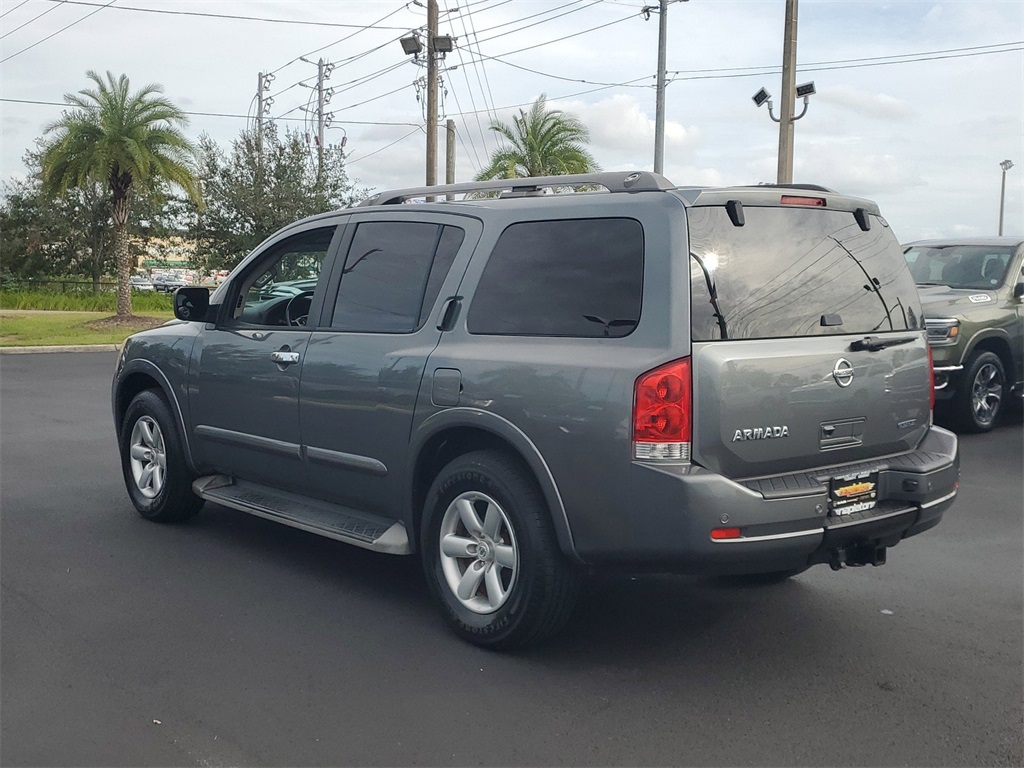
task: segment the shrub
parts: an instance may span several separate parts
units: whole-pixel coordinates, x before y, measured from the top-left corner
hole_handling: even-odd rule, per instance
[[[22,309],[43,310],[116,312],[116,292],[103,292],[95,295],[88,293],[62,293],[38,291],[0,289],[0,309]],[[169,312],[173,310],[172,298],[170,294],[135,292],[132,297],[133,313],[144,315],[151,312]]]

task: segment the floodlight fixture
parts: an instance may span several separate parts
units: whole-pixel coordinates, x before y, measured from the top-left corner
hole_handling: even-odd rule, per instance
[[[766,103],[770,103],[772,96],[763,86],[760,90],[753,95],[752,99],[757,107],[761,107]]]
[[[1003,161],[999,164],[1003,172],[1010,170],[1015,165],[1012,161],[1007,159]]]
[[[453,52],[454,46],[454,38],[449,35],[439,35],[433,37],[432,41],[433,45],[433,50],[437,53],[445,54]]]
[[[416,34],[411,34],[400,39],[400,41],[403,51],[408,55],[415,55],[421,53],[423,49],[422,43]]]
[[[814,82],[810,80],[810,82],[796,86],[796,96],[799,98],[806,98],[816,93]]]

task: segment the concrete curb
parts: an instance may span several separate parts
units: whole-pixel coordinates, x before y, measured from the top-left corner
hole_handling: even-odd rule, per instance
[[[53,353],[92,352],[108,352],[112,351],[116,352],[120,349],[120,345],[116,344],[96,344],[92,345],[37,346],[4,347],[0,347],[0,354],[20,354]]]

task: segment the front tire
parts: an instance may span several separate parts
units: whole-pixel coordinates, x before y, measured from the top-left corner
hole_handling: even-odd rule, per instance
[[[977,351],[969,358],[964,371],[963,383],[956,393],[953,402],[954,416],[962,431],[979,433],[991,430],[995,423],[1005,398],[1005,372],[1001,359],[995,353],[988,351]]]
[[[144,390],[134,397],[128,408],[121,426],[120,450],[123,475],[130,499],[137,510],[144,517],[155,522],[183,522],[198,513],[204,502],[191,491],[191,484],[194,479],[188,468],[175,421],[163,396],[154,390]]]
[[[571,613],[578,592],[579,576],[560,552],[545,501],[533,478],[512,458],[497,451],[478,451],[456,458],[441,470],[428,491],[421,530],[421,552],[427,581],[451,629],[462,638],[485,648],[508,650],[538,643],[559,631]]]

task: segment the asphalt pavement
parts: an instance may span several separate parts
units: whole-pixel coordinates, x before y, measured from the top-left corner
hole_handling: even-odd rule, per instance
[[[989,435],[963,437],[960,499],[939,527],[891,549],[888,565],[833,572],[821,565],[784,584],[750,589],[722,580],[665,576],[601,576],[589,580],[569,630],[542,648],[511,655],[484,652],[449,634],[435,611],[415,559],[375,554],[210,504],[189,524],[167,527],[142,520],[127,499],[120,473],[108,400],[114,353],[3,356],[0,360],[0,765],[100,766],[357,765],[696,765],[1019,766],[1024,764],[1024,505],[1021,416],[1014,414]]]

